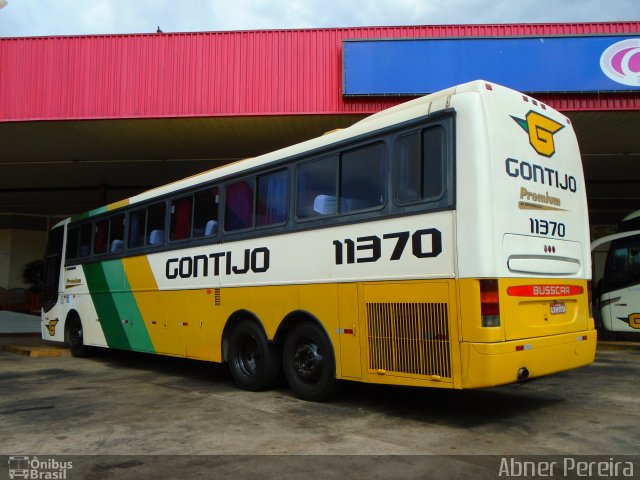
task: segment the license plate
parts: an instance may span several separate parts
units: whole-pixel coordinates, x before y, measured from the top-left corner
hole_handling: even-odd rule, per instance
[[[566,307],[565,303],[552,303],[550,306],[550,310],[551,314],[555,315],[556,314],[562,314],[566,313]]]

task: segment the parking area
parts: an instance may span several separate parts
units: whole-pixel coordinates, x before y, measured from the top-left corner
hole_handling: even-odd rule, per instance
[[[310,403],[297,399],[284,385],[278,390],[256,393],[237,390],[225,366],[180,359],[106,350],[88,360],[69,357],[35,358],[0,350],[0,455],[235,455],[637,455],[640,442],[640,350],[600,349],[592,366],[517,385],[478,391],[452,391],[381,387],[348,383],[337,400],[327,403]]]

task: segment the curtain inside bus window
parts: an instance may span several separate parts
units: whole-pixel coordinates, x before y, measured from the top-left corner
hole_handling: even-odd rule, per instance
[[[287,170],[282,170],[277,172],[258,176],[257,195],[257,201],[256,226],[262,226],[276,224],[285,222],[287,218],[289,199],[289,176]]]
[[[101,254],[106,253],[107,249],[106,246],[107,242],[108,224],[108,220],[102,220],[95,223],[94,242],[94,254]]]
[[[191,232],[192,202],[192,196],[185,197],[172,201],[171,216],[170,239],[173,240],[181,240],[190,238]]]
[[[231,231],[248,228],[253,226],[253,185],[251,180],[246,180],[227,185],[225,191],[225,230]]]
[[[384,203],[385,191],[384,171],[385,143],[376,143],[344,153],[341,158],[341,178],[339,206],[339,211],[343,213],[377,207]]]
[[[336,213],[337,178],[338,172],[338,156],[332,156],[307,163],[300,166],[297,172],[297,184],[296,213],[299,218],[307,218],[322,215],[330,215]]]
[[[129,248],[134,248],[138,247],[143,246],[144,234],[144,230],[145,210],[139,210],[132,212],[129,216],[129,229],[128,244]]]

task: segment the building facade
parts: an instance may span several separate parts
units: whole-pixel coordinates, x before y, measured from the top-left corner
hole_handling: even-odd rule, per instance
[[[0,38],[0,221],[0,284],[1,288],[29,287],[20,274],[26,263],[42,256],[48,227],[58,218],[109,203],[191,174],[289,145],[353,123],[367,115],[435,89],[479,77],[521,90],[566,114],[574,124],[581,147],[588,188],[592,225],[612,225],[630,211],[640,208],[640,134],[640,21],[609,23],[424,26],[145,34],[56,37]]]

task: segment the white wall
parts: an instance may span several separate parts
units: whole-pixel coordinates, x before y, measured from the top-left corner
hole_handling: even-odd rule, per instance
[[[24,283],[22,274],[25,265],[32,261],[42,259],[46,248],[47,232],[43,231],[22,230],[10,229],[0,229],[0,287],[8,289],[11,288],[23,287],[28,288],[30,285]]]
[[[10,261],[11,259],[11,230],[5,229],[0,229],[0,288],[9,288]]]

